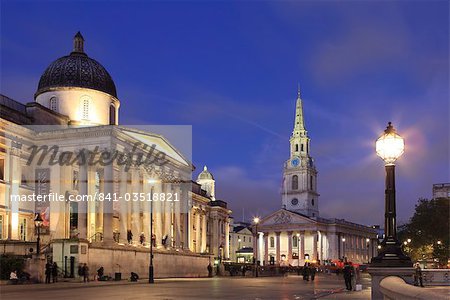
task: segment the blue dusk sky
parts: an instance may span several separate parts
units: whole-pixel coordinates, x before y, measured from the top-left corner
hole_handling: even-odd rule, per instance
[[[217,198],[227,201],[236,219],[258,215],[263,216],[281,207],[282,164],[289,156],[289,137],[293,129],[297,83],[301,86],[306,124],[311,140],[311,153],[317,165],[320,212],[322,216],[342,218],[365,224],[382,224],[384,208],[384,163],[375,155],[374,142],[390,120],[406,140],[406,151],[397,164],[397,201],[399,222],[405,222],[411,216],[418,197],[431,197],[432,183],[449,182],[449,1],[157,1],[38,1],[32,2],[2,0],[1,8],[1,93],[22,102],[32,101],[41,74],[53,60],[71,52],[73,35],[80,30],[85,38],[85,51],[104,65],[114,79],[121,103],[120,124],[162,124],[193,125],[193,161],[197,168],[195,177],[206,163],[216,179]]]

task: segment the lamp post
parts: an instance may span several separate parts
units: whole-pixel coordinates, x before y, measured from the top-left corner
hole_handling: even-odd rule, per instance
[[[366,238],[367,254],[368,258],[368,262],[370,262],[371,255],[370,242],[370,238]]]
[[[258,267],[257,263],[258,253],[258,231],[257,227],[260,220],[258,217],[255,217],[253,220],[253,221],[255,225],[255,256],[254,261],[255,273],[255,277],[258,277]]]
[[[35,226],[37,229],[37,249],[37,255],[41,254],[40,253],[40,229],[43,222],[43,220],[40,213],[36,213],[35,216],[34,223],[35,221]]]
[[[154,284],[154,276],[153,255],[153,193],[154,187],[153,185],[158,181],[154,179],[150,179],[149,178],[148,183],[152,185],[151,187],[150,204],[150,252],[149,273],[149,284]]]
[[[346,261],[345,254],[345,240],[346,242],[345,236],[343,239],[342,237],[343,251],[343,257],[344,263]]]
[[[372,266],[389,267],[408,267],[412,266],[411,259],[402,252],[401,245],[397,240],[396,221],[396,207],[395,172],[395,161],[404,153],[404,140],[396,131],[390,122],[382,135],[376,140],[376,152],[379,157],[384,160],[386,173],[385,190],[385,236],[381,244],[381,250],[377,257],[372,258]]]

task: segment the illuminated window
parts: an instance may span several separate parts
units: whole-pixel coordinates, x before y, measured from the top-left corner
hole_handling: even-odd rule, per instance
[[[294,235],[293,238],[293,247],[298,247],[298,239],[296,235]]]
[[[0,180],[5,180],[4,175],[5,164],[5,160],[4,158],[0,158]]]
[[[21,220],[20,225],[20,240],[26,241],[27,235],[27,222],[26,222],[27,220],[25,218]]]
[[[292,188],[293,190],[297,190],[298,188],[298,177],[299,176],[296,175],[292,176]]]
[[[50,100],[50,109],[53,111],[58,111],[58,102],[56,97],[52,97]]]
[[[270,237],[270,246],[271,248],[275,247],[275,242],[274,237]]]
[[[90,100],[89,98],[85,96],[85,97],[82,98],[82,119],[87,120],[89,120]]]

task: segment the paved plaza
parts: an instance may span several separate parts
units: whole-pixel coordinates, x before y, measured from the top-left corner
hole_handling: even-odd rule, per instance
[[[306,282],[300,277],[294,275],[285,277],[268,277],[250,278],[234,277],[212,278],[170,279],[157,279],[154,285],[149,285],[144,279],[137,283],[125,282],[91,282],[86,284],[77,282],[64,282],[47,285],[43,284],[14,286],[0,286],[1,292],[1,299],[7,300],[12,299],[85,299],[171,299],[299,299],[370,299],[370,278],[364,274],[362,279],[363,291],[348,292],[344,290],[344,282],[341,276],[320,274],[314,282]]]

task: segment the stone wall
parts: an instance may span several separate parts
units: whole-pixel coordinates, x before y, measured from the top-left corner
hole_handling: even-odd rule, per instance
[[[96,247],[90,246],[88,250],[88,264],[90,271],[90,275],[93,277],[98,269],[103,265],[105,274],[114,278],[114,272],[122,272],[122,279],[129,278],[131,272],[135,272],[142,278],[148,278],[149,263],[150,257],[148,249],[142,249],[138,248],[134,249],[114,247]],[[155,278],[182,277],[208,277],[207,267],[210,261],[210,256],[206,255],[201,255],[183,252],[160,250],[155,250],[153,263]]]

